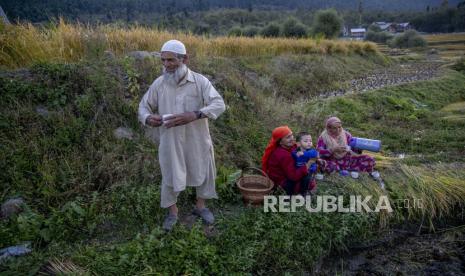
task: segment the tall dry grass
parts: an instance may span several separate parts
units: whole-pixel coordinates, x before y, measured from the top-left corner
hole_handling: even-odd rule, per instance
[[[387,225],[390,218],[401,214],[410,220],[419,220],[432,229],[434,228],[433,220],[449,217],[461,209],[465,208],[465,169],[463,164],[454,163],[450,164],[444,163],[437,163],[426,165],[419,165],[409,166],[393,159],[390,164],[382,173],[386,186],[386,191],[382,190],[370,180],[361,180],[364,184],[360,186],[360,181],[349,181],[347,188],[355,194],[364,196],[371,195],[376,198],[382,195],[388,195],[390,202],[399,211],[395,213],[380,213],[380,222],[382,226]]]
[[[24,24],[9,26],[0,25],[0,63],[3,67],[12,68],[27,66],[35,62],[49,60],[67,62],[74,62],[84,58],[91,52],[95,52],[96,48],[100,50],[109,50],[118,55],[123,55],[128,52],[135,50],[158,51],[163,43],[170,39],[178,39],[185,43],[189,53],[195,56],[224,56],[229,57],[238,56],[277,55],[285,53],[296,54],[341,54],[345,55],[354,54],[379,54],[376,45],[368,42],[278,38],[268,38],[224,37],[210,38],[183,33],[171,33],[164,31],[137,26],[126,29],[105,25],[91,27],[80,24],[69,24],[61,20],[53,27],[37,27],[30,24]]]

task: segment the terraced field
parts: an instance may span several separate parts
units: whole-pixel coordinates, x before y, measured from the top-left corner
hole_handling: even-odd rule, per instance
[[[455,60],[461,57],[465,56],[465,33],[453,33],[451,34],[442,34],[426,35],[423,37],[427,40],[429,49],[436,49],[441,58],[448,60]]]

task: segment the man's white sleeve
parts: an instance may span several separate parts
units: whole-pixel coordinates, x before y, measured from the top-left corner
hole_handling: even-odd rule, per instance
[[[219,115],[225,111],[225,105],[222,97],[221,96],[208,79],[205,79],[206,84],[205,82],[202,86],[203,90],[203,95],[205,106],[199,110],[203,113],[203,114],[209,118],[214,119],[216,119]]]
[[[157,94],[155,88],[154,90],[154,85],[152,85],[145,94],[139,104],[138,115],[139,120],[145,127],[147,117],[153,114],[156,109],[152,108],[157,106]]]

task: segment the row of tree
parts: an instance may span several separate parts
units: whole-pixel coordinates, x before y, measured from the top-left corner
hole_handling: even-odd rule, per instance
[[[137,23],[143,25],[165,29],[186,31],[198,34],[221,35],[249,35],[260,34],[266,36],[290,36],[303,36],[320,32],[327,33],[315,29],[315,23],[316,11],[302,8],[297,10],[278,10],[270,8],[275,1],[269,1],[270,5],[268,9],[257,9],[257,5],[262,4],[267,1],[223,1],[223,6],[219,5],[221,1],[194,0],[190,1],[178,0],[116,0],[60,0],[0,0],[1,5],[11,21],[24,20],[35,22],[48,21],[59,16],[71,21],[78,21],[92,24],[99,23],[113,23],[124,25]],[[373,21],[400,22],[410,22],[417,30],[425,32],[440,32],[465,31],[465,0],[453,7],[449,7],[452,1],[446,3],[442,0],[442,5],[429,6],[421,12],[404,12],[370,11],[365,7],[369,1],[359,2],[357,10],[351,9],[341,10],[337,13],[342,19],[344,25],[349,28],[357,26],[368,27]],[[253,6],[246,9],[231,9],[226,3],[232,7],[241,7],[252,2]],[[213,7],[222,7],[222,9],[209,9]],[[290,16],[296,20],[289,20]]]
[[[97,0],[0,0],[0,4],[10,18],[16,19],[29,20],[33,22],[42,21],[46,20],[51,17],[63,16],[67,18],[75,18],[81,14],[98,14],[107,13],[116,14],[135,13],[166,14],[180,12],[188,12],[205,11],[215,9],[245,9],[250,11],[257,10],[311,10],[326,9],[330,7],[340,11],[392,11],[396,12],[415,11],[423,11],[440,5],[451,6],[456,6],[460,0],[425,0],[421,1],[413,0],[392,0],[388,1],[380,0],[315,0],[311,1],[303,0],[289,0],[285,1],[277,0],[236,0],[232,1],[216,0]]]
[[[321,10],[316,13],[312,26],[307,26],[294,17],[290,17],[281,24],[274,22],[268,24],[262,28],[254,26],[249,26],[242,28],[237,26],[230,28],[228,35],[233,36],[248,36],[250,37],[260,35],[264,37],[276,37],[280,36],[285,37],[297,37],[316,36],[320,36],[328,38],[332,38],[337,37],[340,33],[342,28],[343,20],[334,9],[330,9],[328,10]]]

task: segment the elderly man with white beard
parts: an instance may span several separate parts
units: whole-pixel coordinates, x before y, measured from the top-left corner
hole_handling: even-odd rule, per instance
[[[161,194],[161,208],[169,208],[169,213],[163,223],[163,229],[170,231],[177,222],[178,218],[177,198],[180,192],[191,186],[196,188],[197,201],[193,213],[201,217],[205,224],[212,224],[214,220],[213,213],[205,206],[205,200],[217,198],[215,187],[216,170],[214,158],[213,146],[208,127],[208,118],[215,119],[226,109],[223,99],[207,78],[198,73],[191,71],[186,65],[188,58],[184,44],[176,40],[169,40],[161,47],[161,59],[163,66],[163,74],[154,81],[142,99],[139,105],[139,119],[143,125],[158,128],[160,136],[158,155],[162,175]]]

